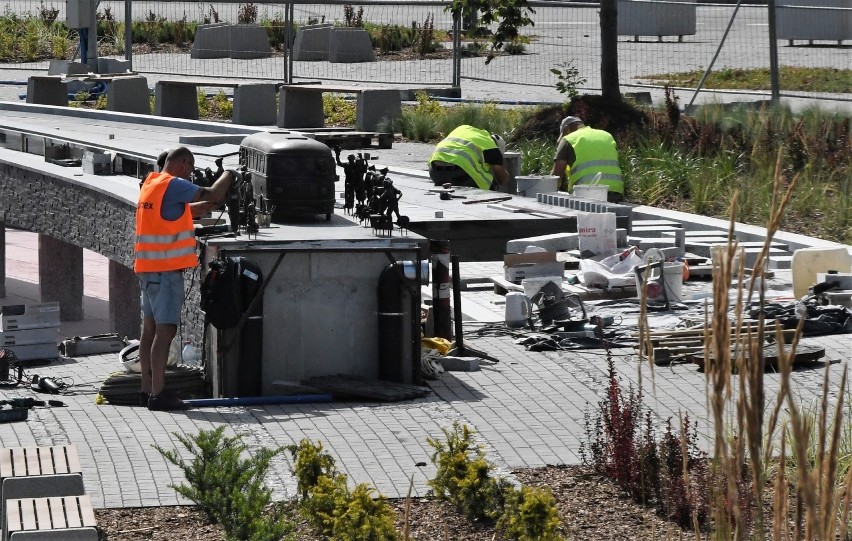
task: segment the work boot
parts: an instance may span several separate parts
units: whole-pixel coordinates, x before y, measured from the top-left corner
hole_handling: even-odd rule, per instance
[[[184,410],[188,407],[177,395],[170,391],[165,389],[157,395],[151,395],[148,401],[147,406],[150,411],[169,411]]]

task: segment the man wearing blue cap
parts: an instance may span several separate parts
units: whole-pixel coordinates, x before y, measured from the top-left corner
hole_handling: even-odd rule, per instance
[[[607,186],[608,190],[607,198],[609,202],[619,202],[624,200],[624,184],[618,158],[615,140],[609,132],[586,126],[580,118],[575,116],[568,116],[560,123],[560,137],[551,174],[560,177],[559,185],[562,190],[571,191],[576,184],[598,184]]]

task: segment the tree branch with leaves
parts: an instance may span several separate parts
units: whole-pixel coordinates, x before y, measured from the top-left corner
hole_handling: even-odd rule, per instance
[[[452,0],[452,4],[444,9],[462,20],[466,15],[480,13],[478,24],[485,26],[497,23],[497,28],[491,36],[491,47],[484,63],[489,64],[506,43],[516,43],[524,40],[519,31],[522,27],[535,25],[529,15],[537,13],[529,6],[527,0]]]

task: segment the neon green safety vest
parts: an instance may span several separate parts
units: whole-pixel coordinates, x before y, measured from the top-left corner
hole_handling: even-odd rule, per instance
[[[615,141],[609,132],[585,126],[565,136],[566,141],[571,144],[575,152],[576,158],[574,165],[566,170],[569,182],[568,189],[572,189],[575,184],[592,184],[597,173],[603,173],[597,184],[606,185],[609,191],[624,194],[624,184],[618,158]]]
[[[468,125],[461,125],[452,131],[446,138],[439,142],[428,161],[430,163],[436,160],[455,165],[463,169],[475,182],[480,189],[489,190],[494,178],[489,165],[485,163],[483,153],[486,150],[498,147],[488,131]]]

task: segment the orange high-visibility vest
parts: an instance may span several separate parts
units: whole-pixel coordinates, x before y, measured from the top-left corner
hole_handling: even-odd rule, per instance
[[[135,272],[158,272],[180,270],[193,267],[198,264],[195,248],[195,239],[193,222],[191,212],[187,204],[183,213],[177,220],[171,221],[163,219],[161,215],[163,198],[173,176],[167,173],[150,173],[144,182],[141,189],[136,213]]]

